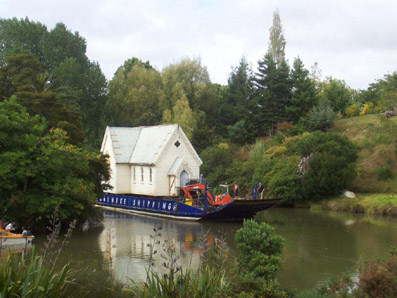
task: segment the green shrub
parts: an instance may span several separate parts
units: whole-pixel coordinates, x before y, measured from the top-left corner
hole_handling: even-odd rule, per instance
[[[279,145],[277,144],[282,144],[282,143],[284,139],[284,135],[280,133],[277,133],[277,134],[273,136],[271,140],[272,142],[272,144]]]
[[[333,126],[333,121],[337,118],[337,114],[334,111],[329,103],[326,99],[321,99],[318,105],[312,109],[307,117],[302,118],[302,122],[304,127],[310,131],[321,130],[325,130]]]
[[[268,281],[274,279],[277,271],[281,266],[281,251],[284,243],[284,239],[274,233],[274,228],[263,222],[259,224],[253,220],[245,220],[242,228],[238,230],[235,236],[235,240],[237,241],[238,257],[237,257],[240,273],[249,275],[253,278],[262,278]]]
[[[291,149],[299,153],[302,158],[311,156],[308,165],[308,170],[303,174],[302,183],[302,192],[304,197],[308,199],[320,199],[328,196],[337,194],[343,190],[349,187],[356,177],[357,146],[351,142],[346,137],[333,133],[315,132],[303,138],[291,146]]]
[[[233,125],[231,125],[227,127],[228,133],[228,139],[232,142],[239,144],[243,144],[247,142],[247,137],[248,133],[246,128],[247,126],[244,120],[240,120]]]
[[[386,261],[379,261],[371,260],[366,264],[364,269],[360,272],[358,287],[356,292],[358,292],[358,296],[363,297],[395,297],[397,290],[397,256],[393,255]]]
[[[378,180],[385,181],[392,178],[393,176],[392,172],[390,168],[391,167],[381,167],[378,171]]]
[[[283,203],[293,203],[302,199],[302,188],[301,177],[298,172],[298,162],[294,159],[290,159],[284,158],[280,159],[271,172],[268,173],[268,180],[266,190],[266,196],[270,198],[281,198]]]
[[[289,291],[281,288],[277,280],[273,280],[267,281],[261,278],[254,278],[250,275],[238,272],[235,273],[237,274],[229,276],[232,282],[229,283],[229,287],[227,292],[225,293],[224,297],[251,298],[255,298],[259,297],[263,298],[272,297],[294,297]]]
[[[287,148],[284,146],[272,146],[266,151],[266,155],[270,157],[271,158],[280,156],[284,155],[287,151]]]
[[[209,147],[202,151],[200,155],[203,161],[203,165],[201,167],[201,171],[206,178],[208,183],[213,186],[216,186],[227,181],[226,169],[231,165],[233,159],[233,155],[228,148],[227,148],[223,144],[219,145],[216,145]]]
[[[277,161],[276,159],[269,158],[266,153],[268,149],[267,144],[263,141],[258,141],[254,146],[251,151],[248,157],[248,160],[245,167],[249,170],[252,186],[256,184],[261,181],[265,186],[266,184],[264,178],[268,172],[269,172],[273,169],[274,165]]]
[[[21,256],[10,256],[0,264],[0,297],[67,297],[66,291],[69,284],[72,283],[71,275],[71,271],[68,263],[58,271],[45,265],[41,256],[37,256],[33,253],[28,260],[23,253]]]
[[[209,297],[222,297],[222,294],[226,289],[228,285],[225,276],[225,271],[221,270],[213,269],[207,266],[204,269],[194,272],[190,270],[176,274],[170,272],[170,274],[163,276],[158,273],[150,272],[148,281],[140,284],[135,284],[135,287],[124,290],[131,293],[136,297],[148,298],[155,297],[190,297],[194,298]]]
[[[353,281],[347,273],[345,273],[340,275],[333,277],[326,283],[318,287],[304,291],[297,296],[300,298],[323,298],[344,297],[351,297],[351,294],[354,288],[355,283]]]
[[[366,102],[363,106],[359,115],[362,116],[362,115],[371,114],[375,112],[375,106],[373,102]]]
[[[294,125],[289,122],[283,121],[285,122],[281,122],[277,123],[276,128],[277,131],[285,135],[288,134],[289,134],[290,131],[294,129]]]
[[[345,111],[345,113],[347,117],[358,116],[360,111],[359,108],[358,104],[354,103],[353,104],[347,107]]]

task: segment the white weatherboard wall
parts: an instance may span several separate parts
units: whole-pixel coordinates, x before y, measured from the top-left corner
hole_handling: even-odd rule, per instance
[[[202,162],[179,125],[175,124],[164,125],[145,127],[107,127],[105,133],[104,139],[102,143],[101,152],[109,155],[109,162],[111,169],[111,178],[109,182],[114,188],[108,192],[119,194],[136,194],[154,196],[168,196],[177,195],[176,191],[180,185],[180,175],[184,171],[188,174],[189,178],[198,178],[200,173],[199,168]],[[175,176],[175,180],[171,193],[170,190],[170,182]]]
[[[132,184],[131,189],[131,193],[148,195],[153,196],[157,195],[154,190],[154,182],[153,167],[147,166],[135,165],[131,165],[131,178]],[[133,175],[133,169],[135,166],[136,174],[136,178],[134,182]],[[150,181],[150,168],[152,168],[152,181]],[[143,170],[143,182],[142,179],[142,174],[141,170]]]
[[[180,130],[176,130],[167,145],[157,165],[156,178],[157,183],[156,184],[156,193],[163,195],[170,195],[169,184],[170,182],[168,174],[170,169],[178,157],[182,157],[183,160],[181,165],[176,173],[175,187],[180,187],[180,173],[184,170],[189,174],[189,178],[198,178],[200,174],[199,169],[201,164],[194,156],[189,148],[185,138],[182,134]],[[178,147],[174,144],[178,141],[179,145]],[[167,179],[163,178],[167,177]]]
[[[131,182],[131,176],[130,165],[128,164],[116,164],[116,193],[131,193],[131,185],[130,180]]]

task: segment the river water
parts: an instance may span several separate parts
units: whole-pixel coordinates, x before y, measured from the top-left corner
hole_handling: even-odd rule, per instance
[[[319,285],[337,273],[348,272],[353,278],[357,277],[359,268],[368,260],[383,258],[389,255],[392,246],[397,244],[397,219],[389,217],[378,217],[340,212],[312,211],[305,209],[288,209],[272,208],[258,214],[255,219],[267,222],[275,228],[276,233],[285,238],[283,253],[283,269],[278,272],[278,278],[282,286],[292,290],[299,291]],[[184,268],[197,268],[207,246],[222,238],[226,240],[226,244],[230,255],[236,254],[235,232],[241,227],[243,223],[188,222],[108,212],[104,212],[104,229],[90,229],[85,232],[79,230],[75,231],[63,253],[64,258],[73,260],[76,264],[97,270],[105,266],[115,273],[117,277],[125,281],[131,279],[137,281],[146,279],[146,269],[150,266],[160,272],[166,272],[163,263],[170,259],[161,245],[168,239],[173,240],[175,252],[179,257],[177,263]],[[150,262],[151,244],[160,241],[153,249],[157,251]],[[154,229],[162,234],[157,236]]]

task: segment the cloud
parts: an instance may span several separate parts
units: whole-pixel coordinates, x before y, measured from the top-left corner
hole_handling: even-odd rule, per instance
[[[287,44],[285,53],[291,64],[295,57],[300,56],[307,68],[317,62],[324,75],[344,80],[353,88],[364,88],[387,73],[395,71],[397,62],[397,39],[394,31],[397,26],[397,21],[393,14],[397,9],[397,2],[384,0],[357,1],[325,0],[321,1],[253,0],[184,1],[150,0],[145,1],[119,0],[52,1],[46,0],[1,0],[0,5],[0,17],[5,18],[28,16],[32,20],[44,23],[50,29],[58,22],[63,22],[70,30],[79,32],[87,40],[87,55],[91,60],[98,61],[108,79],[111,79],[115,71],[125,60],[134,56],[144,60],[148,60],[160,70],[164,67],[184,57],[200,57],[203,65],[207,66],[213,81],[222,84],[226,83],[232,67],[237,65],[244,54],[256,69],[256,62],[263,57],[267,50],[273,11],[279,10]]]

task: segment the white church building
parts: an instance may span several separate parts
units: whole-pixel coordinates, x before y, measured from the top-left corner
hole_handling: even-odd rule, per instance
[[[119,194],[136,194],[152,196],[177,196],[179,193],[179,187],[184,186],[187,180],[193,178],[198,178],[200,174],[200,166],[202,162],[200,158],[180,126],[176,124],[136,127],[107,127],[104,136],[101,148],[101,153],[109,155],[109,161],[111,172],[111,176],[110,183],[114,188],[108,192]]]

